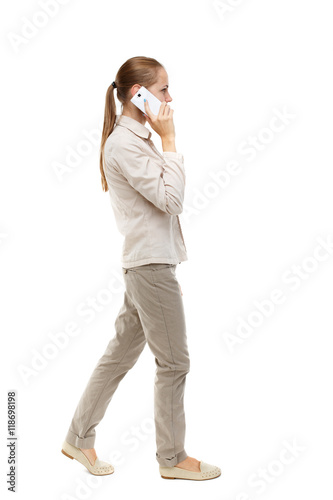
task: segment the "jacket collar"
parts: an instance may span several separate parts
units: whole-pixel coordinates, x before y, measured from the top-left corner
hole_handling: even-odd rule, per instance
[[[150,130],[142,124],[133,118],[125,115],[117,115],[116,118],[116,124],[127,128],[137,135],[141,137],[149,140],[152,134]]]

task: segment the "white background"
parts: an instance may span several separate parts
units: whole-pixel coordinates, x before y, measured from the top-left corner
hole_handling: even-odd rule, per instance
[[[220,2],[220,9],[208,0],[131,1],[66,1],[23,43],[13,44],[28,22],[41,22],[42,1],[1,2],[2,43],[0,232],[2,368],[1,415],[1,488],[7,495],[7,390],[17,390],[17,495],[19,499],[130,498],[139,493],[150,499],[204,498],[224,500],[326,498],[332,496],[332,299],[333,249],[316,251],[320,241],[332,242],[332,28],[331,3],[327,0],[249,0]],[[206,482],[161,480],[155,455],[153,404],[154,358],[148,347],[119,386],[98,429],[95,448],[100,459],[113,462],[115,473],[101,478],[93,477],[82,465],[65,457],[60,451],[76,406],[96,363],[114,334],[114,322],[124,298],[120,259],[123,238],[117,230],[108,194],[101,190],[98,140],[61,181],[55,173],[55,162],[65,164],[69,148],[77,148],[87,132],[99,129],[103,121],[105,92],[126,59],[139,55],[154,57],[166,67],[173,103],[177,151],[184,153],[186,176],[185,208],[180,217],[189,259],[177,267],[177,277],[183,292],[191,366],[186,385],[186,453],[223,469],[221,477]],[[50,333],[63,332],[70,321],[77,323],[80,332],[35,371],[31,368],[36,351],[41,355],[52,342]],[[112,283],[117,290],[89,324],[76,309],[90,297],[99,297]],[[225,171],[231,160],[239,163],[239,173],[213,192],[211,173]],[[284,303],[273,304],[270,316],[260,316],[256,302],[270,301],[273,289],[279,289]],[[268,131],[275,110],[293,117],[277,132]],[[255,137],[260,145],[251,161],[238,147]],[[240,321],[259,321],[243,339],[236,331]],[[126,444],[123,436],[132,437],[133,428],[140,427],[142,436]],[[297,447],[294,455],[284,451],[287,442]],[[239,341],[229,349],[226,332]],[[161,150],[161,139],[153,132],[154,144]],[[22,368],[32,371],[24,378]],[[122,461],[113,458],[116,450]]]

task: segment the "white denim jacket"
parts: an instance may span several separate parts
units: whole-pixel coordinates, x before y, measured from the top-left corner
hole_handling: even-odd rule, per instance
[[[125,237],[122,252],[122,267],[126,268],[153,263],[165,263],[176,264],[188,260],[187,252],[180,224],[179,215],[183,210],[183,206],[185,183],[185,175],[183,154],[176,152],[158,152],[151,139],[151,131],[135,119],[124,115],[117,115],[115,127],[106,141],[104,151],[104,169],[109,191],[111,204],[119,231]]]

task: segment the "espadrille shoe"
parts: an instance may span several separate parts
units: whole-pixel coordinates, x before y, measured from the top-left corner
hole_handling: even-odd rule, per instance
[[[106,462],[102,461],[97,457],[95,461],[94,465],[92,465],[84,453],[78,448],[72,445],[66,441],[64,441],[61,452],[68,457],[72,459],[76,459],[77,461],[81,463],[88,469],[91,474],[96,475],[108,475],[113,473],[114,469],[112,465]]]
[[[221,470],[219,467],[205,463],[206,462],[200,461],[200,472],[196,472],[183,469],[176,467],[167,467],[159,466],[159,470],[162,478],[169,479],[178,479],[201,480],[206,480],[215,478],[221,476]]]

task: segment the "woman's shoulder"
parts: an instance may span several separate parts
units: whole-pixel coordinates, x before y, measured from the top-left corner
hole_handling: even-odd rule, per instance
[[[108,156],[110,155],[123,154],[127,151],[130,152],[138,152],[142,150],[142,145],[135,134],[126,128],[122,127],[115,126],[112,132],[107,139],[105,143],[104,154]]]

